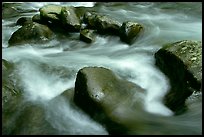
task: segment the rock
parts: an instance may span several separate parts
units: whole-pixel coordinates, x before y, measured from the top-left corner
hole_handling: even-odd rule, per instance
[[[38,104],[33,104],[30,102],[26,101],[24,95],[22,91],[23,91],[19,85],[16,81],[20,81],[17,77],[14,72],[16,68],[14,64],[3,59],[2,60],[2,112],[2,135],[16,135],[18,134],[23,135],[27,134],[31,135],[42,134],[53,134],[57,133],[55,130],[49,123],[46,119],[46,114],[45,116],[44,108]]]
[[[47,25],[48,24],[46,20],[41,19],[41,18],[40,14],[37,14],[33,16],[32,19],[33,22],[38,22],[36,23]]]
[[[28,17],[22,17],[18,19],[16,23],[16,25],[18,25],[23,26],[27,24],[32,23],[32,19]]]
[[[107,16],[97,16],[98,18],[96,20],[96,24],[97,30],[99,33],[106,34],[106,33],[111,34],[117,35],[119,34],[119,30],[121,26],[121,23],[120,23],[112,18],[111,18]]]
[[[23,26],[13,33],[11,37],[8,42],[10,46],[22,44],[33,43],[41,43],[46,42],[53,38],[53,33],[47,26],[37,23],[33,22],[28,24],[27,24]]]
[[[75,12],[75,8],[72,6],[66,6],[68,7],[63,7],[61,8],[61,12],[60,16],[62,23],[67,30],[72,31],[79,31],[80,29],[80,21]]]
[[[19,107],[22,103],[22,95],[20,90],[16,85],[12,76],[13,75],[12,73],[14,69],[14,64],[11,63],[3,59],[2,60],[2,134],[6,134],[11,132],[12,128],[11,130],[11,126],[13,126],[13,122],[16,117],[17,114],[15,114]],[[8,128],[9,126],[10,128]]]
[[[85,42],[90,43],[94,41],[95,41],[95,37],[96,37],[94,34],[94,30],[84,29],[85,30],[81,30],[80,33],[80,40],[84,41]]]
[[[137,85],[128,81],[121,79],[110,70],[105,68],[99,67],[86,67],[78,71],[76,80],[75,84],[74,101],[80,108],[86,112],[95,120],[105,125],[110,134],[125,134],[126,130],[127,123],[126,118],[128,117],[135,117],[135,112],[133,116],[132,113],[128,113],[129,112],[133,111],[136,112],[141,110],[142,104],[144,93],[145,93],[143,89]],[[126,111],[128,116],[125,116]]]
[[[36,10],[31,9],[27,9],[23,8],[25,9],[20,8],[21,4],[22,3],[10,2],[6,2],[2,3],[2,19],[12,18],[13,17],[21,16],[25,13],[37,12],[36,11]]]
[[[156,64],[163,73],[167,75],[170,80],[171,88],[170,90],[165,97],[164,101],[165,103],[169,108],[177,113],[179,113],[183,112],[184,107],[186,98],[187,98],[195,91],[201,91],[202,71],[202,44],[200,41],[186,40],[182,40],[184,41],[180,41],[170,44],[166,45],[155,53]]]
[[[12,99],[11,99],[13,95],[18,95],[20,91],[17,84],[14,79],[18,80],[13,72],[14,72],[15,68],[14,64],[3,59],[2,60],[2,106],[4,106],[4,102],[5,103],[9,101],[12,101]]]
[[[83,22],[87,24],[88,28],[93,29],[97,29],[95,25],[96,23],[96,18],[97,14],[94,12],[85,12],[85,13],[83,17]]]
[[[136,39],[143,29],[143,26],[140,24],[135,22],[127,21],[125,23],[124,21],[120,29],[120,37],[121,41],[126,42],[124,43],[132,44]]]
[[[121,24],[121,23],[112,18],[111,18],[107,16],[98,14],[99,13],[91,12],[86,12],[84,15],[84,22],[88,24],[89,28],[94,29],[95,29],[101,34],[109,34],[118,35],[120,30]]]
[[[4,19],[14,17],[19,15],[20,14],[14,7],[10,7],[9,5],[9,7],[5,6],[5,3],[3,3],[2,8],[2,19]]]
[[[54,22],[58,22],[60,21],[60,17],[62,6],[58,5],[48,4],[50,5],[43,6],[43,7],[39,9],[41,18],[43,20]]]
[[[78,6],[80,7],[75,7],[75,12],[77,16],[80,20],[81,23],[83,20],[84,14],[87,12],[94,12],[94,7],[88,7]]]

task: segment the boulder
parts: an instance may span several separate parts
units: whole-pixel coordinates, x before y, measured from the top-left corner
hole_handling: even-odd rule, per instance
[[[141,110],[143,105],[143,98],[145,93],[144,89],[133,83],[120,78],[116,75],[110,70],[105,68],[99,67],[85,67],[78,71],[76,80],[75,84],[74,99],[75,104],[79,106],[83,110],[87,113],[95,120],[105,125],[110,134],[125,134],[127,130],[128,123],[125,119],[129,119],[128,117],[135,117],[135,111],[136,112]],[[133,112],[134,110],[134,113],[130,113]]]
[[[85,12],[83,18],[83,22],[87,24],[88,28],[93,29],[97,29],[95,25],[96,23],[96,18],[97,14],[94,12]]]
[[[18,25],[23,26],[27,24],[32,23],[32,19],[28,17],[22,17],[18,19],[16,23],[16,25]]]
[[[23,92],[22,88],[19,85],[18,81],[20,81],[14,71],[16,67],[14,64],[3,59],[2,60],[2,112],[2,135],[23,135],[28,134],[26,135],[47,134],[54,134],[58,133],[50,124],[46,119],[46,117],[44,109],[42,105],[36,103],[34,104],[31,102],[26,101]]]
[[[16,111],[22,103],[22,95],[20,89],[18,88],[17,87],[13,79],[13,77],[11,77],[12,73],[14,69],[14,64],[11,63],[3,59],[2,60],[2,134],[8,134],[11,132],[13,124],[14,119],[18,116],[15,115],[17,115]]]
[[[59,22],[60,18],[60,17],[62,6],[58,5],[48,4],[50,5],[46,5],[39,9],[40,13],[41,19],[44,20],[52,22]]]
[[[120,29],[120,37],[121,41],[126,42],[124,43],[132,44],[136,39],[139,35],[143,29],[143,26],[140,24],[135,22],[127,21],[125,23],[124,21]]]
[[[52,31],[46,26],[38,23],[32,22],[33,23],[29,23],[23,26],[13,33],[11,37],[8,42],[10,47],[11,46],[20,44],[35,43],[41,43],[49,41],[54,36]]]
[[[85,42],[90,43],[94,41],[95,41],[96,36],[94,34],[94,30],[84,29],[85,30],[81,30],[80,33],[80,40],[84,41]]]
[[[201,91],[202,71],[202,43],[199,41],[187,40],[184,40],[169,44],[166,45],[155,53],[156,64],[161,71],[165,74],[166,74],[170,81],[171,87],[170,91],[167,94],[164,99],[165,104],[172,110],[176,112],[178,114],[182,112],[185,107],[185,101],[193,92],[198,91],[196,92]]]
[[[101,34],[109,34],[118,35],[120,30],[121,24],[121,23],[116,20],[105,15],[101,15],[97,13],[93,12],[86,12],[84,15],[84,22],[88,24],[89,28],[95,29]]]
[[[78,6],[80,7],[75,7],[75,12],[77,16],[80,20],[80,22],[83,22],[83,18],[85,13],[88,12],[94,12],[94,7],[88,7]]]
[[[3,3],[2,4],[2,19],[5,19],[14,17],[21,16],[25,13],[37,12],[36,11],[36,10],[31,9],[19,8],[21,7],[21,3],[11,2],[5,2]]]
[[[62,7],[61,9],[60,18],[64,27],[69,31],[79,31],[80,29],[80,21],[75,12],[75,8],[72,6],[68,6],[66,7]]]
[[[40,14],[36,14],[32,17],[32,21],[35,22],[39,23],[40,24],[48,25],[48,22],[45,20],[41,19],[41,18]]]

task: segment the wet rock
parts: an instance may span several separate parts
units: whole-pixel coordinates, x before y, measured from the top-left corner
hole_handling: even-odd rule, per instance
[[[90,43],[94,41],[95,41],[96,36],[94,34],[94,30],[84,29],[85,30],[81,30],[80,33],[80,40],[84,41],[85,42]]]
[[[13,75],[12,73],[14,69],[14,64],[11,63],[3,59],[2,60],[2,134],[7,134],[11,132],[12,128],[14,119],[18,116],[15,115],[17,115],[16,111],[18,108],[22,103],[22,95],[20,90],[16,85],[14,80],[12,79],[15,78],[11,76]]]
[[[127,120],[126,122],[127,117],[135,117],[135,113],[131,115],[133,111],[136,112],[141,110],[143,101],[143,97],[145,93],[145,91],[137,85],[128,81],[121,79],[110,70],[105,68],[99,67],[86,67],[78,71],[76,80],[75,84],[74,101],[77,105],[91,116],[95,120],[105,125],[110,134],[124,134],[127,130],[126,128],[128,124]],[[128,113],[127,116],[123,113]]]
[[[32,23],[32,19],[28,17],[22,17],[18,19],[16,23],[16,25],[18,25],[23,26],[27,24]]]
[[[46,26],[38,23],[33,22],[28,24],[27,24],[23,26],[13,33],[11,37],[8,42],[10,46],[22,44],[33,43],[41,43],[46,42],[53,38],[54,35],[52,31]]]
[[[120,29],[120,37],[121,41],[125,42],[129,44],[132,44],[136,39],[139,35],[143,29],[143,26],[140,24],[135,22],[127,21],[125,23],[124,21]]]
[[[62,23],[67,30],[72,31],[79,31],[80,29],[80,21],[75,12],[75,8],[72,6],[68,6],[66,7],[62,7],[61,10],[60,16]]]
[[[58,22],[60,21],[60,17],[62,6],[58,5],[48,4],[50,5],[46,5],[39,9],[40,13],[41,19],[44,20],[52,22]]]
[[[16,77],[13,72],[14,72],[15,67],[14,64],[3,59],[2,60],[2,107],[6,105],[3,104],[6,103],[10,101],[13,101],[12,97],[18,96],[20,92],[20,90],[17,85],[17,84],[14,79],[18,80],[16,78]],[[6,106],[8,106],[7,104]]]
[[[80,7],[75,7],[75,12],[77,16],[80,20],[80,22],[83,22],[83,18],[85,13],[88,12],[94,12],[94,7],[88,7],[78,6]]]
[[[97,13],[93,12],[86,12],[84,15],[84,22],[87,23],[90,28],[95,29],[101,34],[109,34],[118,35],[120,30],[121,24],[121,23],[114,19],[105,15],[101,15]]]
[[[171,109],[177,113],[179,113],[183,111],[185,105],[185,101],[192,93],[197,91],[201,91],[202,71],[202,44],[200,41],[186,40],[182,40],[184,41],[180,41],[166,45],[155,53],[156,63],[156,64],[164,74],[166,74],[170,80],[171,88],[170,90],[165,97],[164,101],[167,106]]]
[[[120,23],[112,18],[111,18],[107,16],[96,16],[98,17],[96,21],[96,26],[99,33],[106,34],[106,33],[111,34],[118,35],[120,27],[121,27],[121,23]]]
[[[2,112],[2,134],[5,135],[23,135],[28,134],[26,135],[47,134],[54,134],[59,133],[48,123],[50,122],[46,121],[46,117],[44,109],[42,105],[40,104],[32,104],[32,102],[25,101],[25,97],[22,91],[24,91],[22,89],[16,81],[20,81],[17,77],[14,72],[16,68],[15,64],[14,64],[3,59],[2,60]]]
[[[96,23],[96,18],[97,14],[94,12],[85,12],[85,13],[83,17],[83,22],[87,24],[88,28],[93,29],[97,29],[95,25]]]
[[[14,7],[6,6],[5,7],[5,3],[3,3],[2,8],[2,19],[4,19],[14,17],[19,15],[19,13]]]
[[[10,2],[6,2],[2,3],[2,19],[5,19],[14,17],[21,16],[25,13],[37,12],[35,11],[37,10],[29,9],[25,9],[20,7],[21,4],[20,3]]]
[[[48,24],[46,20],[41,19],[41,18],[40,14],[37,14],[33,16],[32,19],[33,22],[38,22],[36,23],[47,25]]]
[[[46,119],[46,110],[42,105],[38,104],[33,104],[29,102],[24,103],[24,106],[21,106],[21,111],[18,117],[15,122],[15,128],[13,129],[11,134],[20,135],[47,135],[58,134],[58,133]]]

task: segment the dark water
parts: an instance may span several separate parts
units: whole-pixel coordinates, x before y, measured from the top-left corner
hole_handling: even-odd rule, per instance
[[[159,119],[144,118],[145,122],[141,123],[145,129],[143,134],[197,134],[201,134],[202,130],[202,104],[199,102],[194,102],[190,107],[191,110],[179,116],[173,116],[173,112],[163,105],[161,101],[164,96],[170,87],[168,78],[155,67],[154,53],[166,43],[173,42],[186,39],[191,40],[202,40],[202,3],[181,3],[173,2],[169,3],[165,2],[157,3],[146,2],[124,3],[118,3],[97,3],[97,10],[102,13],[106,14],[116,19],[120,22],[128,21],[135,21],[144,25],[145,30],[143,35],[130,47],[120,41],[119,37],[111,36],[97,36],[96,41],[90,45],[76,39],[69,40],[63,39],[59,40],[55,39],[50,42],[43,45],[37,45],[27,44],[16,47],[8,47],[8,40],[13,32],[20,27],[11,25],[16,22],[19,16],[2,19],[2,58],[18,64],[18,69],[14,72],[19,74],[20,84],[23,89],[25,100],[34,103],[38,103],[46,109],[46,114],[45,118],[56,131],[55,134],[109,134],[104,127],[91,119],[88,115],[74,107],[72,100],[67,101],[63,98],[59,98],[52,101],[52,99],[60,94],[67,89],[73,89],[77,71],[86,66],[102,66],[111,69],[120,76],[139,85],[148,91],[145,97],[144,109],[150,113],[166,116],[166,118],[161,120]],[[20,3],[16,6],[23,9],[36,10],[36,12],[23,13],[22,16],[32,16],[37,13],[39,8],[50,2],[29,2],[27,3]],[[90,2],[67,2],[54,2],[54,4],[92,7],[96,3]],[[49,66],[46,70],[41,68],[43,63]],[[52,71],[56,68],[64,68],[60,71]],[[156,125],[154,121],[159,121],[160,125]],[[137,134],[137,130],[133,133]],[[159,132],[154,132],[156,130]]]

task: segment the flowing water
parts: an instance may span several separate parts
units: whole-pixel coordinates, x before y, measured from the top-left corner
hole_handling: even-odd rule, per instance
[[[157,3],[146,2],[144,3],[120,3],[111,3],[97,4],[97,10],[116,19],[120,22],[128,21],[136,21],[144,26],[144,33],[136,40],[134,44],[130,46],[120,41],[119,37],[106,35],[97,35],[95,43],[88,44],[78,40],[78,35],[72,39],[55,39],[45,44],[27,44],[16,47],[8,47],[8,40],[13,32],[21,27],[12,25],[20,16],[2,19],[2,58],[12,62],[16,64],[19,68],[14,72],[19,74],[20,85],[23,89],[25,100],[34,103],[39,102],[46,110],[46,119],[57,132],[54,134],[108,134],[107,130],[101,125],[93,120],[82,111],[73,106],[72,100],[67,101],[63,98],[59,98],[53,101],[51,100],[59,95],[64,91],[68,89],[74,88],[77,70],[87,66],[101,66],[110,69],[123,78],[133,82],[144,88],[147,92],[145,97],[144,108],[147,112],[169,117],[164,123],[171,125],[169,129],[169,134],[173,134],[177,130],[181,129],[180,134],[201,134],[202,124],[202,112],[201,108],[202,104],[194,104],[192,111],[174,118],[173,112],[163,105],[161,100],[167,92],[170,87],[168,79],[155,65],[154,53],[166,43],[182,40],[202,40],[202,3],[178,3],[174,2],[170,3],[165,2]],[[71,5],[76,7],[79,6],[92,7],[97,3],[91,2],[20,2],[17,7],[24,9],[29,9],[36,10],[36,12],[23,13],[23,16],[32,16],[39,12],[39,8],[46,4]],[[146,128],[152,130],[150,125],[146,124]],[[146,119],[153,122],[153,118]],[[163,127],[153,130],[162,130]],[[48,67],[42,68],[43,65]]]

